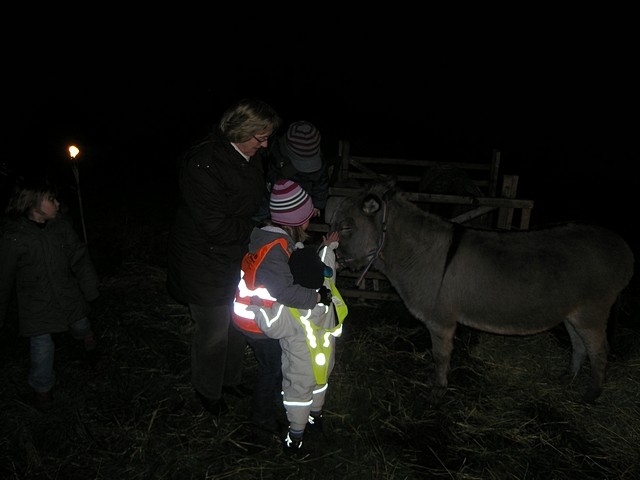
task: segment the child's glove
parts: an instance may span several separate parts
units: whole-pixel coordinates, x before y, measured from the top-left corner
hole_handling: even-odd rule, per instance
[[[332,302],[332,296],[331,292],[327,287],[323,285],[318,291],[320,295],[320,299],[319,304],[330,305]]]

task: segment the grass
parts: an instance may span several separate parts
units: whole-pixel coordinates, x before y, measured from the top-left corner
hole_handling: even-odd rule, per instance
[[[434,395],[430,376],[433,369],[428,332],[399,303],[351,301],[343,336],[338,339],[336,367],[330,381],[325,414],[327,436],[305,439],[312,455],[300,461],[284,456],[278,443],[256,455],[247,453],[247,418],[250,400],[229,398],[231,412],[217,423],[199,404],[189,382],[189,340],[192,327],[186,309],[166,295],[162,228],[131,222],[116,230],[120,240],[102,238],[91,248],[102,275],[102,294],[92,319],[105,358],[95,367],[85,363],[79,346],[66,334],[55,335],[57,379],[54,408],[47,414],[32,408],[26,378],[28,367],[28,340],[18,336],[16,323],[5,325],[1,337],[0,479],[84,479],[397,479],[516,480],[532,479],[628,480],[640,478],[640,298],[638,285],[632,285],[623,302],[623,312],[608,370],[604,393],[593,406],[578,402],[588,382],[588,365],[570,385],[557,379],[570,361],[570,343],[562,328],[529,337],[498,336],[460,328],[456,337],[449,388],[441,399]],[[249,349],[245,361],[247,383],[255,376],[256,365]]]

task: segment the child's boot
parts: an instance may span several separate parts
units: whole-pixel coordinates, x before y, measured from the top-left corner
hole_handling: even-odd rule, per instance
[[[295,458],[299,458],[304,456],[304,452],[302,448],[303,442],[302,434],[299,436],[293,435],[288,431],[283,443],[283,449],[285,453]]]
[[[52,409],[53,403],[53,395],[52,390],[45,392],[34,392],[34,404],[35,408],[43,412],[47,412]]]
[[[321,412],[311,412],[308,418],[308,422],[305,430],[315,435],[324,434],[323,425],[323,417]]]
[[[100,360],[100,353],[97,347],[97,342],[93,333],[92,333],[82,338],[85,352],[85,359],[88,365],[92,367],[96,367]]]
[[[83,338],[83,342],[85,350],[85,351],[90,352],[94,351],[96,349],[97,343],[95,339],[95,337],[93,333],[91,333]]]

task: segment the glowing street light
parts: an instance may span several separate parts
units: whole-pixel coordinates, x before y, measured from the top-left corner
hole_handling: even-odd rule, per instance
[[[79,153],[79,149],[75,146],[73,145],[69,147],[69,151],[72,161]]]
[[[81,195],[78,164],[76,158],[79,154],[79,150],[76,146],[72,145],[68,147],[70,156],[72,163],[72,168],[76,182],[80,211],[83,233],[85,244],[87,243],[87,237],[84,216],[83,209],[83,205]]]

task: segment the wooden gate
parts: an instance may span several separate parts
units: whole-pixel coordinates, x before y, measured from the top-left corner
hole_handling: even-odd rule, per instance
[[[517,199],[518,175],[500,175],[500,152],[494,149],[490,161],[485,163],[443,162],[429,160],[365,157],[351,155],[349,141],[339,141],[339,164],[334,165],[333,179],[329,191],[329,203],[339,202],[344,196],[352,195],[365,183],[392,176],[402,188],[402,195],[416,204],[452,204],[472,206],[470,210],[449,220],[463,224],[480,217],[490,216],[490,228],[499,230],[528,229],[532,209],[534,205],[533,200]],[[426,193],[416,191],[422,174],[427,168],[442,165],[454,166],[467,173],[485,196],[468,196]],[[399,300],[398,296],[388,284],[386,277],[380,273],[369,271],[360,285],[356,288],[351,288],[349,282],[339,288],[343,296],[382,300]],[[310,232],[328,232],[331,218],[324,218],[324,222],[312,222],[309,228]],[[339,279],[354,279],[360,277],[360,273],[341,270],[338,275]],[[326,208],[325,217],[331,215],[330,208]]]

